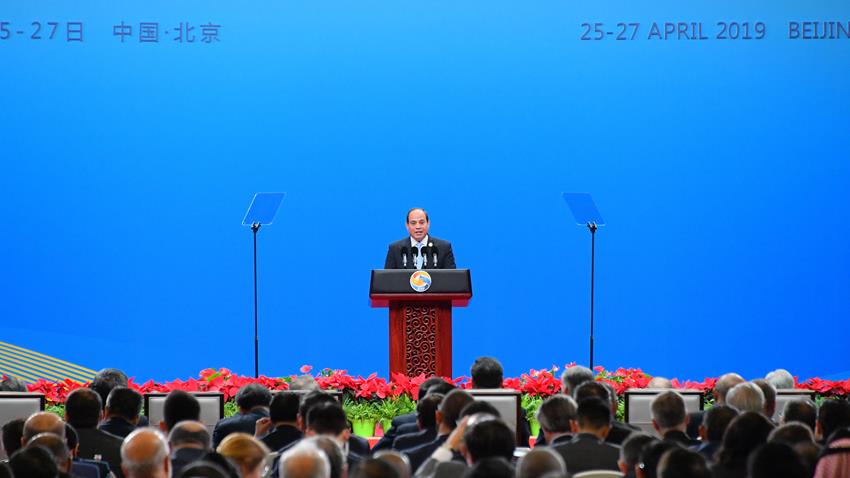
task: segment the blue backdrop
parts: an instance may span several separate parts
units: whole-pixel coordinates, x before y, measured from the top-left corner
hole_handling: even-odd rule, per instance
[[[367,306],[369,269],[382,267],[387,243],[405,236],[404,213],[415,204],[430,210],[433,234],[453,241],[458,266],[472,268],[475,297],[468,308],[455,311],[453,372],[464,375],[476,355],[499,356],[508,374],[588,359],[589,233],[574,224],[560,192],[591,191],[608,223],[597,237],[597,362],[608,367],[641,367],[649,373],[698,379],[734,370],[753,377],[782,366],[801,376],[843,376],[850,368],[847,358],[850,269],[848,201],[850,197],[850,39],[794,40],[792,21],[850,21],[850,3],[836,1],[606,0],[576,2],[483,0],[92,1],[88,2],[13,0],[0,7],[0,88],[2,92],[0,203],[0,312],[3,340],[92,368],[118,366],[140,379],[188,377],[207,367],[227,367],[245,375],[253,372],[251,232],[239,224],[254,191],[287,191],[276,224],[260,231],[261,373],[292,374],[303,364],[387,375],[388,311]],[[704,40],[649,38],[654,23],[701,22]]]

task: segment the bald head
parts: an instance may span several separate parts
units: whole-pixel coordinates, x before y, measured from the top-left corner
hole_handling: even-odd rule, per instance
[[[187,420],[178,423],[172,428],[168,436],[168,440],[169,444],[172,449],[185,448],[194,448],[210,450],[212,445],[211,438],[209,431],[203,423],[197,421]]]
[[[152,428],[144,428],[136,430],[126,437],[121,448],[122,469],[127,478],[169,478],[171,465],[168,453],[168,445],[164,436],[158,431]]]
[[[515,475],[519,478],[537,478],[554,473],[560,476],[566,474],[566,465],[561,455],[550,448],[546,447],[536,447],[520,458]]]
[[[305,443],[300,443],[282,455],[280,461],[280,478],[330,478],[330,465],[326,456],[322,451],[313,444]]]
[[[726,396],[729,391],[735,386],[746,381],[738,373],[728,373],[721,376],[716,382],[714,390],[716,402],[719,406],[725,404]]]
[[[21,441],[21,445],[25,445],[35,436],[42,433],[51,433],[56,435],[63,439],[65,438],[65,423],[57,414],[50,412],[37,412],[29,417],[25,422]]]

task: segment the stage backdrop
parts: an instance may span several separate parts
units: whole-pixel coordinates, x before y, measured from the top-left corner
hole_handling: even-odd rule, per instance
[[[466,374],[476,355],[501,358],[508,374],[588,359],[590,234],[574,223],[561,192],[591,192],[608,223],[597,235],[597,365],[641,367],[655,374],[699,379],[734,370],[753,378],[781,366],[802,377],[846,375],[850,304],[850,148],[850,3],[838,1],[617,0],[541,1],[500,0],[68,1],[5,0],[0,8],[0,155],[1,340],[95,369],[118,366],[140,379],[188,377],[209,366],[253,373],[251,232],[239,224],[255,191],[288,192],[275,224],[259,231],[261,372],[270,375],[295,373],[302,364],[388,374],[388,313],[368,306],[369,270],[383,266],[387,244],[405,236],[405,211],[413,205],[428,208],[433,235],[452,240],[458,265],[473,270],[474,299],[454,316],[454,374]]]

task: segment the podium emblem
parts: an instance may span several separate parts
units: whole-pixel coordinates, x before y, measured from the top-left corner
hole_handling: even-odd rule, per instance
[[[430,288],[432,281],[431,277],[429,273],[425,271],[420,270],[414,272],[410,277],[409,282],[414,291],[419,292],[425,292]]]

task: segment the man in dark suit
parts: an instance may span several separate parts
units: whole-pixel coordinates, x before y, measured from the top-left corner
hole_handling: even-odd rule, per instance
[[[619,446],[626,440],[628,436],[636,430],[631,426],[615,420],[616,400],[616,395],[613,390],[605,386],[604,382],[594,381],[588,381],[578,386],[574,393],[575,400],[579,402],[592,397],[600,398],[610,405],[612,420],[610,429],[605,439],[606,443]],[[611,394],[615,395],[614,400],[612,400]]]
[[[457,426],[459,417],[461,412],[465,406],[474,401],[473,397],[463,390],[455,389],[448,393],[442,401],[436,413],[436,419],[438,423],[437,436],[432,442],[407,450],[405,453],[410,461],[411,470],[414,474],[420,466],[428,459],[435,450],[445,443],[449,435]]]
[[[78,437],[78,458],[93,459],[97,456],[106,461],[117,478],[124,478],[121,466],[121,456],[120,451],[123,440],[119,437],[97,429],[98,421],[102,412],[102,406],[100,397],[94,390],[87,388],[81,388],[71,392],[66,399],[65,412],[67,423],[76,429]]]
[[[284,391],[276,394],[271,401],[269,418],[260,419],[257,423],[257,429],[255,435],[273,451],[280,450],[303,437],[302,431],[298,428],[297,421],[300,402],[300,398],[298,394],[292,392]]]
[[[160,430],[167,434],[180,422],[185,421],[200,421],[200,404],[197,398],[188,392],[181,390],[172,390],[166,397],[163,406],[163,419],[159,425]]]
[[[385,269],[456,269],[451,243],[448,241],[429,236],[429,230],[430,224],[427,212],[420,208],[413,208],[408,211],[406,222],[406,226],[410,236],[395,242],[389,245],[385,263]]]
[[[171,450],[172,476],[179,476],[182,469],[189,464],[200,460],[210,451],[211,443],[211,437],[209,432],[202,422],[188,420],[177,423],[171,430],[168,437],[169,446]]]
[[[472,389],[502,389],[503,383],[503,368],[501,364],[497,359],[490,357],[478,357],[473,364],[470,371],[472,384]],[[530,431],[530,426],[527,419],[525,409],[521,409],[519,420],[516,424],[519,434],[518,433],[519,446],[524,447],[528,446]]]
[[[417,417],[416,412],[395,417],[392,421],[390,429],[385,431],[384,435],[372,449],[373,452],[392,448],[395,439],[401,435],[418,432]],[[428,393],[438,393],[445,395],[455,387],[439,377],[432,377],[427,379],[419,386],[418,391],[417,401],[422,400]]]
[[[271,393],[266,387],[256,383],[252,383],[242,387],[236,394],[236,403],[239,409],[239,414],[219,421],[215,426],[213,433],[213,448],[217,448],[223,439],[228,435],[235,432],[241,432],[254,435],[257,420],[269,416],[269,406],[272,398]]]
[[[573,437],[571,431],[571,422],[576,419],[577,407],[576,403],[570,396],[558,394],[549,397],[542,403],[538,409],[537,416],[545,442],[540,444],[535,443],[535,448],[539,445],[545,445],[554,446],[571,441]]]
[[[738,416],[738,412],[734,409],[725,405],[714,406],[703,414],[703,422],[699,428],[701,443],[696,449],[710,463],[714,463],[716,455],[722,443],[724,433],[734,418]]]
[[[593,470],[607,470],[618,471],[619,447],[603,442],[611,427],[611,411],[608,401],[593,396],[578,403],[577,420],[573,422],[572,429],[575,435],[570,442],[554,446],[553,450],[561,454],[570,474]]]
[[[126,387],[115,387],[109,394],[107,400],[104,414],[106,418],[98,425],[98,429],[123,438],[130,434],[136,427],[139,421],[143,397],[139,392]]]
[[[394,440],[392,448],[396,450],[402,451],[431,442],[435,439],[437,434],[436,411],[444,397],[444,395],[437,393],[432,393],[417,402],[417,423],[420,429],[416,432],[399,436]]]
[[[698,446],[700,442],[689,437],[686,433],[688,417],[683,397],[676,392],[671,390],[662,393],[656,396],[651,403],[652,426],[663,440],[675,442],[685,447]]]

